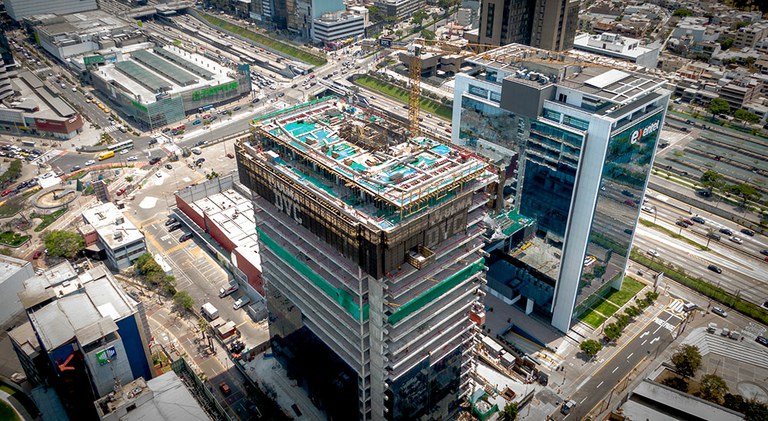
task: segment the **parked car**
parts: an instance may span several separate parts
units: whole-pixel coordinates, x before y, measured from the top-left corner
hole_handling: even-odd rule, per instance
[[[32,259],[35,260],[40,258],[43,254],[45,249],[41,249],[43,248],[36,250],[33,254]]]
[[[714,307],[712,310],[712,312],[721,316],[725,318],[728,314],[726,311],[719,307]]]
[[[7,189],[0,193],[0,196],[4,197],[14,192],[14,191],[10,189]]]
[[[179,242],[184,242],[191,239],[193,236],[194,235],[190,232],[191,233],[186,233],[179,237]]]
[[[126,189],[126,187],[121,187],[123,188],[118,189],[116,193],[117,196],[119,196],[125,193]]]
[[[150,165],[154,165],[160,162],[162,158],[160,157],[154,157],[150,159],[149,163]]]
[[[173,224],[178,222],[176,218],[172,216],[171,216],[166,220],[165,225],[165,226],[169,226]]]
[[[236,300],[233,305],[233,310],[237,310],[243,307],[249,303],[250,302],[250,298],[246,296],[243,296]]]
[[[222,382],[219,384],[219,388],[224,395],[227,396],[231,394],[231,390],[229,386],[224,382]]]
[[[197,125],[201,124],[201,120],[200,119],[198,119],[194,121],[193,120],[192,125]]]
[[[712,264],[710,264],[709,266],[708,264],[708,269],[719,274],[723,273],[722,272],[722,269],[716,265]]]
[[[169,171],[170,170],[174,167],[169,163],[165,165],[165,169],[166,167]]]
[[[237,284],[233,284],[226,287],[224,287],[220,288],[219,293],[219,297],[222,298],[231,294],[235,292],[240,288]]]
[[[200,166],[205,162],[205,158],[200,158],[196,160],[195,163],[196,166]]]
[[[180,229],[182,226],[182,224],[178,222],[176,222],[168,227],[168,231],[171,232]]]
[[[235,158],[234,154],[230,152],[231,153],[227,153],[226,155],[229,159],[233,159]]]

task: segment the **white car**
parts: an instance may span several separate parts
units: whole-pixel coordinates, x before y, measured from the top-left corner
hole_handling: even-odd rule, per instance
[[[250,298],[246,296],[243,296],[235,301],[233,304],[233,310],[237,310],[243,307],[249,303],[250,302]]]
[[[660,255],[660,253],[654,249],[650,249],[646,252],[653,257],[659,257]]]
[[[85,162],[85,165],[88,166],[95,164],[96,161],[92,160],[89,160]]]
[[[120,155],[124,155],[130,152],[126,149],[123,150],[122,149],[119,153]]]
[[[642,205],[641,210],[651,214],[655,213],[655,210],[652,208],[647,206],[643,206]]]
[[[742,244],[743,242],[744,241],[740,238],[736,236],[729,237],[731,241],[737,244]]]
[[[138,158],[136,156],[132,156],[127,158],[127,161],[137,161]]]

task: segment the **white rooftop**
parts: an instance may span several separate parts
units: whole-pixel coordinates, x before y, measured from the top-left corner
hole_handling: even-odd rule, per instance
[[[129,299],[107,271],[102,264],[82,274],[78,278],[64,282],[74,290],[55,294],[58,297],[41,308],[28,313],[30,321],[38,335],[43,346],[49,352],[70,341],[77,335],[82,344],[90,342],[97,336],[106,334],[117,329],[114,323],[134,313],[135,309]]]
[[[113,203],[108,202],[90,208],[84,211],[82,215],[85,223],[92,225],[105,243],[111,248],[115,248],[127,244],[143,240],[145,235],[129,220],[124,215]]]
[[[191,53],[173,46],[166,46],[162,48],[171,52],[200,67],[213,73],[212,81],[202,77],[198,77],[198,82],[187,86],[179,86],[175,82],[141,63],[130,58],[130,52],[138,50],[152,51],[156,47],[150,43],[144,43],[139,46],[135,45],[117,52],[117,61],[130,61],[150,73],[167,82],[170,87],[169,94],[178,94],[203,88],[215,86],[235,80],[227,74],[233,71],[201,55]],[[98,68],[98,75],[108,81],[114,81],[123,87],[126,92],[144,104],[154,103],[156,99],[156,93],[132,79],[117,69],[112,62]]]

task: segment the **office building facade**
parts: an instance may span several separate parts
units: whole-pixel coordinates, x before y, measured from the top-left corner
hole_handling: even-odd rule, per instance
[[[579,0],[483,0],[481,4],[480,16],[479,39],[480,44],[503,45],[514,43],[522,44],[554,51],[564,51],[572,48],[578,22]]]
[[[488,170],[487,164],[466,151],[423,138],[408,139],[401,125],[368,115],[334,98],[326,98],[257,118],[255,140],[237,145],[239,180],[253,192],[269,315],[269,327],[273,352],[292,377],[307,389],[313,401],[332,419],[392,420],[451,419],[458,411],[461,398],[468,393],[469,373],[474,364],[472,347],[476,328],[469,319],[470,310],[479,303],[485,276],[480,221],[496,200],[493,190],[498,176]]]
[[[505,199],[521,214],[535,220],[535,229],[524,234],[521,242],[507,242],[499,258],[511,267],[507,279],[489,279],[489,286],[505,291],[503,299],[550,319],[553,326],[566,332],[578,311],[610,288],[620,288],[653,159],[659,133],[663,124],[670,93],[662,88],[663,81],[652,76],[626,71],[561,63],[530,62],[515,66],[478,58],[476,73],[457,75],[453,118],[461,123],[453,127],[453,143],[477,148],[478,152],[504,156],[516,169],[504,183],[511,195]],[[502,56],[523,48],[508,46],[495,50]]]

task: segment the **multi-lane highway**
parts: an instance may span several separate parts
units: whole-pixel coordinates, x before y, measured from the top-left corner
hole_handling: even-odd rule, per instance
[[[688,210],[697,211],[688,205],[668,197],[649,193],[646,197],[650,199],[647,205],[654,209],[654,213],[642,212],[641,218],[679,234],[709,249],[705,251],[696,246],[671,238],[667,233],[639,224],[633,245],[645,253],[652,249],[659,253],[659,257],[654,257],[684,269],[687,273],[722,287],[728,291],[760,305],[768,298],[768,263],[761,251],[768,248],[766,237],[759,234],[752,236],[745,235],[738,232],[743,228],[722,218],[699,211],[699,215],[707,222],[703,224],[695,223],[687,229],[675,224],[680,218],[689,219],[693,216]],[[722,228],[730,229],[743,240],[743,245],[732,242],[726,234],[718,232]],[[720,241],[706,237],[710,230],[722,236]],[[717,273],[709,269],[709,265],[715,265],[721,269],[723,273]]]

